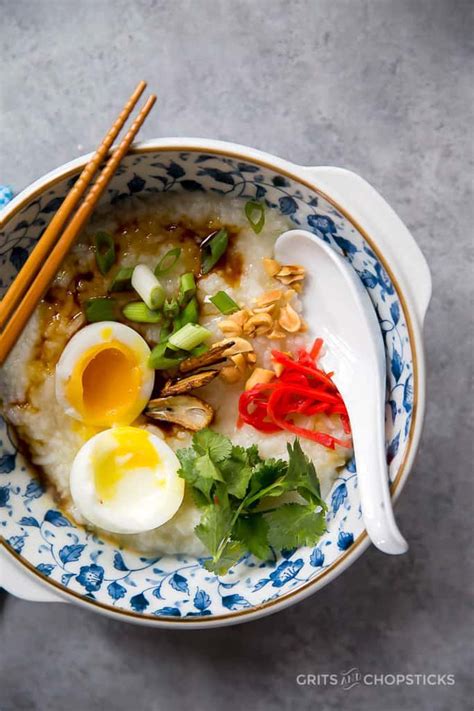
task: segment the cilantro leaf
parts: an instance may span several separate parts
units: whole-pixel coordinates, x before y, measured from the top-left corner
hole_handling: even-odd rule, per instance
[[[247,551],[244,545],[238,541],[229,541],[224,547],[218,559],[209,559],[205,561],[204,566],[208,571],[213,572],[218,575],[221,575],[226,573],[230,567],[237,563],[242,556]]]
[[[218,554],[219,548],[223,546],[229,537],[232,525],[233,513],[229,505],[228,499],[224,491],[220,491],[214,498],[214,503],[206,507],[199,523],[194,530],[196,534],[214,558]]]
[[[262,514],[254,514],[250,516],[242,516],[237,519],[233,532],[233,538],[240,540],[247,550],[257,557],[263,560],[267,560],[272,557],[271,550],[268,544],[268,533],[269,527],[267,522]]]
[[[225,481],[227,485],[228,493],[242,500],[245,496],[252,473],[252,468],[249,462],[248,450],[246,450],[242,447],[233,445],[230,457],[219,465]]]
[[[198,508],[203,508],[207,506],[210,502],[210,492],[206,492],[199,488],[195,485],[191,487],[191,495],[195,503]],[[204,486],[207,485],[212,488],[212,480],[204,480],[205,483]]]
[[[212,460],[216,464],[226,459],[230,456],[232,449],[232,442],[226,437],[209,429],[203,429],[193,435],[193,446],[197,453],[201,455],[207,454]]]
[[[321,495],[320,486],[315,467],[313,463],[302,450],[299,440],[295,439],[293,447],[288,443],[287,447],[289,456],[288,469],[285,479],[285,485],[288,490],[297,490],[303,498],[327,511],[327,506]]]
[[[315,512],[313,505],[302,505],[294,503],[289,503],[281,506],[264,516],[269,527],[268,540],[271,546],[278,550],[295,547],[315,545],[319,538],[326,529],[325,514],[321,511]]]
[[[278,493],[264,493],[286,474],[287,468],[287,463],[282,460],[269,459],[255,465],[250,483],[249,497],[255,498],[261,492],[262,496],[273,496],[280,495],[285,490],[278,486]]]
[[[247,551],[264,560],[271,557],[271,547],[278,550],[315,544],[325,529],[325,512],[327,508],[322,498],[316,470],[312,462],[304,453],[298,440],[288,447],[289,461],[261,458],[256,445],[248,448],[233,445],[227,437],[206,429],[193,435],[192,447],[176,451],[181,464],[179,474],[191,488],[194,499],[203,512],[195,533],[207,548],[212,558],[204,562],[207,569],[218,574],[226,572]],[[264,499],[295,490],[309,503],[305,504],[289,503],[267,512],[255,512],[255,507]]]
[[[211,502],[211,490],[214,482],[212,478],[208,478],[201,476],[196,465],[196,454],[192,448],[187,448],[183,449],[179,449],[176,453],[181,465],[178,471],[178,475],[191,485],[194,498],[198,506]]]
[[[198,456],[195,460],[195,466],[200,476],[206,479],[221,481],[224,481],[222,475],[220,471],[216,466],[208,453]]]
[[[260,456],[258,449],[258,447],[256,444],[255,444],[246,449],[249,465],[254,468],[256,465],[261,463],[264,461]]]
[[[177,449],[176,454],[180,463],[181,467],[179,471],[179,475],[184,479],[190,483],[193,484],[195,477],[195,472],[194,468],[195,456],[194,450],[190,447],[190,448]]]

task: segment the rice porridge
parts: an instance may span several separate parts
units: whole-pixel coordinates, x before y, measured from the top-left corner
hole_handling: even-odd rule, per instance
[[[205,382],[192,393],[212,409],[212,431],[230,439],[239,452],[257,445],[262,460],[288,460],[287,443],[293,441],[292,424],[324,432],[332,440],[332,447],[303,436],[299,438],[303,452],[315,466],[324,499],[338,471],[351,455],[351,449],[337,444],[348,437],[340,405],[332,409],[308,403],[298,404],[293,418],[285,415],[288,401],[283,399],[276,426],[265,418],[252,425],[242,417],[244,393],[256,391],[250,414],[266,406],[258,395],[268,382],[276,383],[285,364],[274,368],[273,348],[284,354],[295,354],[309,348],[302,305],[303,280],[292,276],[291,271],[274,273],[281,265],[272,265],[274,241],[291,226],[278,214],[266,209],[264,226],[257,234],[241,200],[208,195],[169,195],[148,200],[134,198],[106,212],[97,213],[64,261],[56,277],[2,369],[0,386],[4,412],[66,514],[78,523],[106,533],[121,544],[147,554],[165,552],[205,556],[204,536],[197,537],[194,530],[201,518],[201,507],[188,478],[183,500],[175,514],[160,526],[134,533],[104,530],[81,512],[71,494],[70,477],[76,456],[86,442],[108,428],[68,415],[57,396],[56,367],[66,345],[86,327],[88,303],[108,299],[118,311],[117,322],[131,326],[153,350],[163,342],[163,316],[156,315],[156,323],[128,320],[122,310],[131,299],[130,288],[113,291],[113,282],[120,270],[143,265],[156,272],[159,261],[174,251],[180,258],[158,277],[164,292],[165,316],[177,312],[176,299],[177,285],[183,273],[196,275],[195,303],[199,311],[198,325],[208,331],[208,343],[218,344],[227,338],[232,358],[210,382]],[[153,418],[153,409],[143,412],[127,425],[146,430],[175,451],[192,446],[193,430]],[[202,270],[202,241],[226,231],[226,251],[206,274]],[[99,248],[94,235],[106,233],[114,240],[115,264],[106,271],[97,256]],[[231,314],[220,311],[211,300],[222,291],[240,310]],[[172,373],[165,369],[165,375],[157,374],[152,397],[162,397]],[[277,502],[300,501],[299,493],[283,493]],[[217,492],[222,480],[216,474],[215,483]],[[284,417],[290,429],[281,428]],[[296,373],[290,382],[299,383]],[[255,383],[248,380],[255,371]]]

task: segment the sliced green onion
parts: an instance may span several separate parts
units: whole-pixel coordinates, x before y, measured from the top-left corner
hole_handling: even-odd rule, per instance
[[[115,244],[112,236],[105,232],[99,230],[94,237],[94,242],[96,253],[95,253],[97,265],[102,275],[106,275],[115,262]]]
[[[100,297],[98,298],[92,298],[84,302],[84,308],[86,319],[90,323],[105,321],[113,321],[117,320],[117,302],[113,299]]]
[[[172,332],[172,328],[171,324],[168,322],[164,324],[163,324],[160,330],[160,344],[167,342],[167,340],[169,336]]]
[[[192,272],[184,273],[180,278],[179,297],[179,302],[182,304],[186,303],[195,295],[196,291],[196,285],[194,275]]]
[[[178,247],[170,250],[162,257],[154,271],[156,277],[158,277],[166,273],[172,269],[175,265],[179,258],[181,254],[181,248]]]
[[[179,317],[180,328],[189,323],[198,323],[199,319],[199,305],[196,297],[193,297],[184,308]]]
[[[160,308],[163,304],[165,300],[165,291],[153,272],[150,268],[143,264],[139,264],[134,269],[131,280],[131,284],[148,307],[152,310]]]
[[[178,366],[179,364],[188,354],[169,353],[168,345],[165,341],[164,343],[160,343],[154,347],[150,355],[149,362],[150,367],[159,370],[170,369]]]
[[[144,302],[130,302],[124,306],[122,312],[125,318],[134,322],[154,324],[160,323],[163,319],[161,312],[150,310]]]
[[[131,289],[131,278],[135,267],[121,267],[113,279],[110,289],[110,292],[119,292],[126,291]]]
[[[240,308],[236,302],[224,291],[219,291],[212,297],[210,297],[210,300],[223,315],[229,315],[236,312],[240,310]]]
[[[188,323],[169,337],[168,342],[170,347],[187,351],[190,351],[194,348],[200,345],[210,337],[210,332],[202,326],[196,324]]]
[[[258,235],[262,230],[265,223],[265,206],[261,203],[255,200],[251,200],[246,203],[245,208],[245,213],[248,220],[254,232]]]
[[[209,350],[209,345],[205,344],[201,344],[190,351],[191,356],[199,356],[205,353]]]
[[[178,316],[179,310],[179,305],[177,299],[171,298],[164,301],[162,310],[165,317],[170,319],[174,319]]]
[[[227,229],[222,229],[205,239],[201,245],[201,273],[204,275],[209,273],[223,255],[227,249],[229,240]]]
[[[171,331],[171,333],[175,333],[184,325],[181,319],[181,314],[180,314],[174,319],[173,323],[173,327]]]

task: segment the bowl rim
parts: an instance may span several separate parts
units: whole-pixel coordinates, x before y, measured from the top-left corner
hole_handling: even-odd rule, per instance
[[[312,190],[344,216],[369,245],[386,271],[393,284],[405,316],[413,361],[414,395],[412,416],[406,450],[390,488],[392,502],[397,500],[408,478],[420,440],[424,410],[424,360],[421,330],[416,320],[408,297],[375,241],[351,214],[333,198],[318,187],[316,178],[312,177],[307,168],[271,154],[243,145],[214,139],[171,137],[150,140],[133,145],[128,154],[143,154],[157,151],[168,152],[209,152],[231,158],[255,163],[264,168],[274,170]],[[303,600],[332,581],[345,570],[366,550],[370,542],[365,528],[345,552],[340,555],[331,565],[311,580],[275,599],[254,607],[206,617],[176,618],[161,618],[118,608],[83,596],[40,574],[32,564],[11,548],[0,534],[0,545],[25,570],[42,584],[54,588],[61,598],[89,608],[113,618],[150,626],[187,629],[199,627],[212,627],[229,625],[252,620],[278,611]],[[88,153],[70,161],[47,173],[22,190],[0,213],[0,228],[4,227],[27,203],[47,190],[81,170],[94,154]]]

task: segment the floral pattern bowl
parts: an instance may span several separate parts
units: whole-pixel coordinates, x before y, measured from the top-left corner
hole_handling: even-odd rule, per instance
[[[330,493],[327,530],[316,547],[284,551],[276,561],[262,563],[247,555],[225,576],[217,577],[207,572],[199,559],[184,555],[146,558],[130,551],[116,549],[68,520],[34,476],[25,457],[17,450],[14,434],[2,420],[0,424],[0,585],[26,599],[71,601],[120,619],[153,625],[186,628],[232,624],[274,612],[313,593],[349,566],[368,545],[359,504],[356,464],[353,460],[339,475]],[[406,228],[380,195],[356,174],[336,168],[305,168],[252,149],[223,142],[195,139],[164,139],[137,145],[120,167],[102,201],[114,204],[132,194],[211,191],[226,196],[257,199],[289,218],[296,225],[312,231],[346,258],[359,275],[375,306],[385,343],[387,363],[386,442],[392,495],[398,496],[409,473],[419,439],[424,409],[424,376],[422,326],[431,291],[430,274],[424,258]],[[16,274],[85,163],[87,155],[45,176],[19,195],[0,214],[0,286],[3,291]],[[304,255],[297,255],[297,261],[304,263]]]

